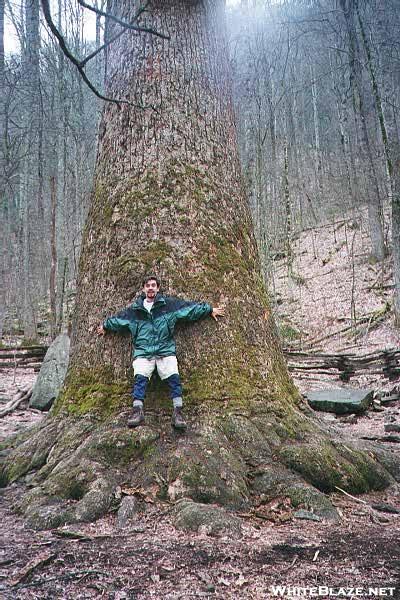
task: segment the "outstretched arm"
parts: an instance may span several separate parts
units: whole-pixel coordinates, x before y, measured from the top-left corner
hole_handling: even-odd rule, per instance
[[[217,318],[225,315],[225,310],[222,306],[214,307],[207,303],[203,303],[189,302],[183,301],[182,304],[176,313],[176,317],[178,320],[195,321],[208,316],[212,316],[216,321]]]
[[[178,300],[177,305],[175,311],[175,316],[177,320],[192,321],[196,321],[212,314],[213,309],[211,305],[207,303],[201,303],[182,300]]]
[[[119,332],[127,329],[132,320],[132,312],[130,308],[121,311],[114,316],[109,317],[102,323],[97,327],[96,331],[98,335],[105,335],[106,331]]]

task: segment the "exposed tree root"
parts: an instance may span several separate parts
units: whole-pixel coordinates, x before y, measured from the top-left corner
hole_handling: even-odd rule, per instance
[[[159,499],[175,502],[187,497],[199,503],[220,505],[232,510],[243,510],[281,496],[289,497],[292,507],[303,507],[326,519],[337,520],[339,515],[326,494],[340,487],[350,493],[361,493],[373,489],[382,489],[400,480],[400,464],[393,454],[369,443],[366,449],[343,440],[331,441],[311,418],[293,409],[280,421],[276,414],[263,412],[254,407],[246,414],[208,415],[200,420],[192,416],[187,434],[182,435],[171,430],[169,415],[161,412],[147,416],[146,425],[133,431],[126,429],[126,415],[120,415],[102,423],[92,418],[49,418],[26,439],[12,441],[15,447],[5,458],[1,473],[3,486],[20,479],[27,487],[17,507],[26,515],[32,527],[49,528],[68,523],[94,520],[118,506],[121,487],[139,489],[155,501]]]

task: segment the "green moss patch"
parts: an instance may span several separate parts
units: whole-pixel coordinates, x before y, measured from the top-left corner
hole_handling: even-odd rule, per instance
[[[140,427],[133,431],[129,429],[105,431],[99,432],[91,438],[85,450],[85,454],[93,460],[102,462],[105,466],[111,466],[124,467],[143,454],[144,459],[150,456],[153,445],[159,437],[159,433],[147,427]]]
[[[131,404],[131,399],[130,394],[131,386],[128,381],[114,382],[113,371],[112,367],[103,367],[98,369],[85,370],[81,370],[77,372],[69,372],[65,388],[60,395],[54,408],[54,414],[58,414],[61,410],[66,411],[72,415],[80,415],[95,414],[101,418],[105,418],[118,412]]]
[[[11,483],[15,481],[32,470],[41,468],[45,463],[51,449],[56,441],[58,433],[57,422],[51,421],[44,426],[35,430],[30,437],[23,443],[17,446],[6,458],[1,470],[1,477],[4,484]]]
[[[372,489],[381,489],[388,484],[388,474],[384,472],[383,468],[370,458],[365,453],[353,454],[338,452],[330,442],[321,442],[317,444],[301,444],[283,447],[279,452],[280,460],[290,468],[301,474],[304,479],[323,492],[332,492],[336,490],[336,486],[340,487],[351,493],[364,493]]]

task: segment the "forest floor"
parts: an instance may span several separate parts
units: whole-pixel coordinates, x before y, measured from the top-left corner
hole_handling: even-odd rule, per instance
[[[237,540],[178,531],[172,525],[171,506],[141,502],[141,509],[125,528],[119,527],[116,515],[112,514],[92,524],[81,524],[44,532],[31,531],[11,507],[21,488],[15,484],[0,492],[0,515],[2,526],[0,545],[0,597],[8,600],[21,598],[62,599],[99,598],[116,599],[177,599],[181,598],[258,599],[309,597],[370,598],[377,597],[400,598],[400,515],[372,508],[372,504],[385,503],[400,510],[400,496],[396,488],[363,496],[357,499],[338,493],[331,497],[341,516],[340,523],[317,522],[295,518],[287,503],[277,501],[266,517],[243,515],[243,537]],[[295,332],[297,348],[331,352],[348,352],[363,354],[391,347],[400,347],[400,336],[393,326],[393,316],[389,311],[380,319],[371,318],[390,301],[392,286],[390,261],[380,265],[370,263],[368,241],[362,213],[352,219],[303,233],[294,246],[293,274],[288,276],[285,260],[277,260],[271,286],[279,302],[277,309],[279,322],[290,332]],[[385,422],[400,422],[400,401],[394,401],[378,412],[371,410],[358,417],[336,417],[328,413],[319,413],[320,418],[353,438],[383,435]],[[346,384],[331,376],[303,376],[294,378],[302,392],[325,387],[364,387],[387,391],[400,386],[400,382],[388,382],[381,374],[359,374]],[[0,440],[41,420],[42,414],[22,407],[0,420]],[[33,372],[2,372],[0,393],[10,395],[19,387],[35,381]],[[352,314],[358,318],[368,316],[362,325],[352,324]],[[386,446],[396,452],[399,445],[390,441]]]

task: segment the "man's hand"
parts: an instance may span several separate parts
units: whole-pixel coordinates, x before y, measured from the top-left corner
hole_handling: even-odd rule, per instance
[[[225,315],[225,308],[221,306],[219,306],[213,308],[211,315],[213,317],[215,321],[218,321],[218,317],[224,317]]]
[[[97,327],[96,332],[99,335],[104,335],[106,332],[103,326],[103,324],[101,324]]]

